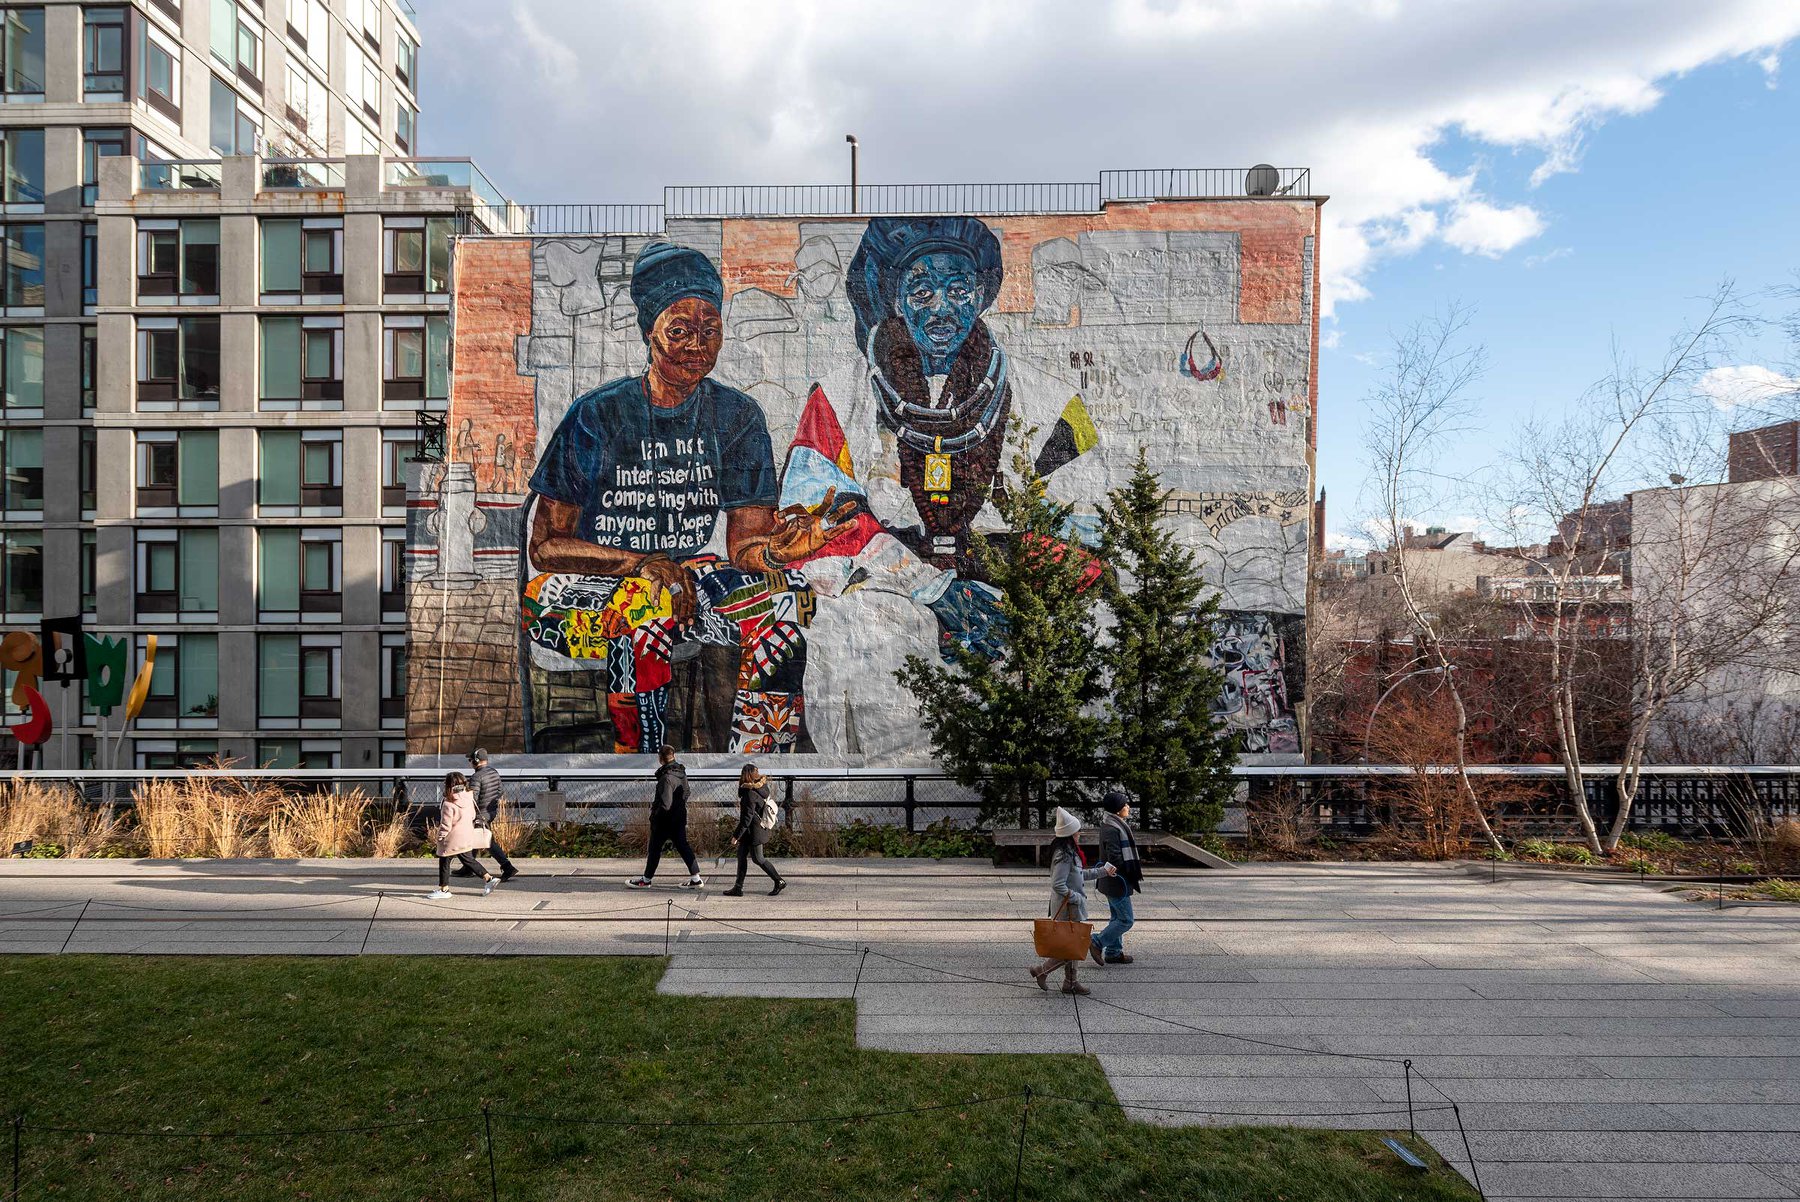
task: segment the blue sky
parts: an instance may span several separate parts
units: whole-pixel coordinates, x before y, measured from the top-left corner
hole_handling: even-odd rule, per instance
[[[1457,302],[1474,311],[1470,335],[1489,350],[1478,424],[1447,461],[1476,473],[1526,412],[1561,409],[1608,369],[1612,345],[1652,359],[1725,277],[1749,293],[1799,282],[1800,61],[1786,81],[1780,63],[1800,37],[1800,0],[1002,0],[697,0],[653,6],[625,0],[437,0],[420,6],[425,152],[473,155],[510,196],[536,202],[655,200],[666,183],[791,183],[841,180],[846,131],[862,138],[865,182],[1091,180],[1101,168],[1241,165],[1258,161],[1313,167],[1317,189],[1330,193],[1321,257],[1328,312],[1321,366],[1319,483],[1329,491],[1332,531],[1351,528],[1361,484],[1361,404],[1391,333]],[[1771,338],[1739,349],[1739,366],[1779,369],[1793,351]]]

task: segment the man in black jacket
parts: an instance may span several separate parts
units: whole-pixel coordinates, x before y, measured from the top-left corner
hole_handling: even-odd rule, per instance
[[[1132,894],[1142,891],[1142,869],[1134,839],[1127,821],[1130,814],[1129,798],[1121,790],[1110,790],[1101,803],[1107,812],[1100,821],[1101,861],[1114,866],[1118,873],[1098,879],[1097,889],[1109,902],[1110,922],[1091,940],[1090,955],[1096,964],[1131,964],[1134,958],[1124,952],[1122,942],[1124,936],[1135,924]]]
[[[626,883],[632,888],[650,888],[665,844],[672,842],[689,871],[689,879],[681,884],[681,888],[698,889],[705,885],[686,833],[688,788],[685,766],[676,761],[674,747],[664,744],[658,749],[659,767],[656,773],[656,789],[650,814],[647,859],[644,873]]]
[[[487,749],[478,747],[469,754],[468,759],[473,771],[469,780],[476,799],[476,825],[489,829],[491,837],[493,823],[498,816],[504,793],[502,779],[497,769],[489,763]],[[502,870],[500,878],[503,882],[511,880],[520,874],[497,839],[493,839],[485,850],[490,853]],[[476,875],[465,867],[458,867],[453,875],[470,876]]]

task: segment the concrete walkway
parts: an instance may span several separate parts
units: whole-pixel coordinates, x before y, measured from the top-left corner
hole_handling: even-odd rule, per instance
[[[857,861],[800,862],[787,894],[730,899],[662,887],[646,894],[621,887],[636,865],[601,861],[525,861],[528,875],[486,899],[462,887],[451,902],[429,902],[430,862],[0,862],[0,952],[350,954],[657,954],[672,951],[664,992],[857,998],[859,1041],[868,1047],[925,1052],[1089,1051],[1100,1059],[1120,1100],[1149,1121],[1406,1127],[1407,1058],[1417,1123],[1447,1158],[1471,1171],[1446,1095],[1457,1103],[1489,1199],[1800,1199],[1800,908],[1706,907],[1640,886],[1436,865],[1252,866],[1230,873],[1157,870],[1140,902],[1134,966],[1084,971],[1090,999],[1040,993],[1030,983],[1027,920],[1042,912],[1044,875],[981,862]]]

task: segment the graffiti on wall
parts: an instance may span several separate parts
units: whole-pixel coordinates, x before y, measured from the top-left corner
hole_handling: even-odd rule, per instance
[[[1240,750],[1248,754],[1298,754],[1301,750],[1296,708],[1304,698],[1304,668],[1299,646],[1303,626],[1299,616],[1240,611],[1224,611],[1216,624],[1210,661],[1226,678],[1214,713],[1237,735]]]
[[[1294,690],[1283,665],[1301,636],[1310,478],[1304,422],[1272,427],[1263,372],[1221,370],[1225,362],[1278,365],[1286,381],[1310,375],[1310,226],[1296,229],[1295,319],[1246,291],[1235,232],[1217,229],[1082,229],[1058,221],[947,216],[823,222],[697,222],[668,239],[606,237],[458,243],[457,280],[487,307],[469,321],[459,293],[451,463],[422,469],[409,507],[410,753],[456,754],[475,741],[497,750],[568,756],[646,753],[665,742],[696,753],[818,755],[834,762],[919,763],[926,747],[915,706],[891,675],[906,655],[1004,648],[1004,627],[976,548],[1002,529],[994,502],[1012,424],[1032,430],[1029,453],[1055,499],[1076,506],[1066,542],[1093,544],[1097,508],[1144,447],[1169,488],[1202,502],[1168,515],[1231,605],[1281,624],[1273,653],[1247,636],[1233,721],[1271,754],[1295,754]],[[520,299],[497,314],[492,297],[510,287]]]

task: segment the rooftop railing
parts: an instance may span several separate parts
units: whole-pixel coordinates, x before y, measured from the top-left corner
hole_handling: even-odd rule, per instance
[[[720,218],[778,218],[941,215],[963,213],[994,215],[1050,215],[1098,213],[1104,204],[1205,199],[1298,199],[1311,197],[1310,169],[1261,166],[1249,168],[1106,170],[1093,182],[823,185],[680,185],[665,188],[662,204],[552,204],[511,206],[504,229],[536,236],[659,234],[670,220]]]
[[[268,190],[341,191],[345,188],[345,165],[342,159],[290,159],[263,159],[261,187]]]

